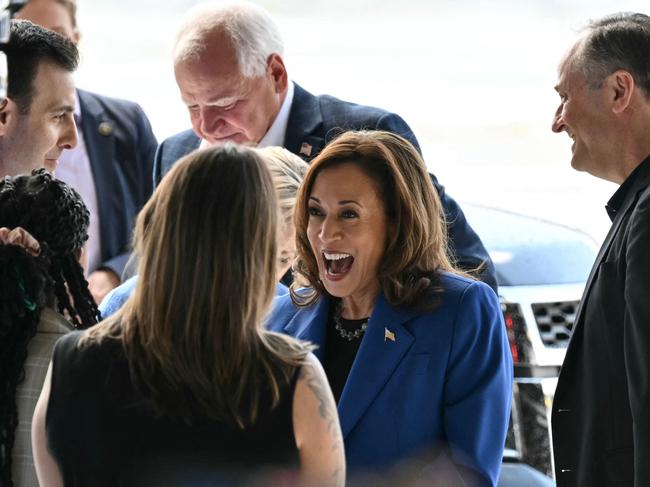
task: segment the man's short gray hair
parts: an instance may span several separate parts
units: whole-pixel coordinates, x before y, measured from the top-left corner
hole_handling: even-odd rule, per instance
[[[592,88],[597,88],[601,86],[607,76],[620,69],[627,71],[632,74],[636,84],[649,99],[650,97],[650,17],[644,14],[636,13],[617,13],[589,23],[585,30],[585,34],[576,47],[575,56],[573,62],[575,68],[583,74]]]
[[[197,5],[188,11],[177,36],[173,53],[174,63],[196,60],[207,48],[207,44],[215,34],[224,34],[231,42],[237,57],[241,74],[246,77],[260,76],[265,72],[269,55],[276,53],[283,56],[284,46],[279,29],[268,12],[261,7],[247,2],[225,4],[215,1],[209,1]]]

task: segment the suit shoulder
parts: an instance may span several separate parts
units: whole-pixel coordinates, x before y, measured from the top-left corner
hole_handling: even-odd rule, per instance
[[[442,299],[443,303],[443,307],[447,306],[456,307],[471,307],[474,305],[487,305],[491,308],[497,309],[499,305],[498,297],[492,288],[488,285],[481,281],[472,279],[467,277],[447,272],[443,272],[440,276],[440,285],[443,289]]]
[[[77,89],[81,101],[86,103],[94,102],[112,114],[119,114],[125,111],[143,113],[143,111],[139,104],[135,102],[119,98],[102,95],[84,90]]]
[[[175,146],[179,145],[184,147],[193,144],[197,144],[197,148],[200,141],[192,129],[188,129],[168,137],[162,141],[161,145],[165,145],[166,147]]]
[[[331,139],[343,132],[349,130],[385,130],[399,135],[409,140],[419,151],[419,144],[412,130],[405,120],[396,114],[380,108],[343,101],[329,95],[321,95],[317,97],[322,115],[326,139]]]
[[[330,95],[319,95],[317,98],[321,107],[324,116],[324,120],[332,120],[343,119],[351,122],[355,121],[364,122],[376,122],[383,117],[390,115],[394,115],[386,110],[376,107],[358,104],[342,100]]]

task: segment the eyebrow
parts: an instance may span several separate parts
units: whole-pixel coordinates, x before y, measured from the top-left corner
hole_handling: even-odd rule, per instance
[[[354,200],[339,200],[338,203],[340,205],[350,204],[354,204],[361,207],[363,206],[358,201]],[[321,202],[317,197],[311,196],[308,198],[320,204]]]
[[[54,105],[50,108],[49,108],[48,112],[56,112],[63,111],[67,113],[74,112],[75,107],[76,106],[67,104],[64,104],[60,105]]]
[[[222,96],[211,99],[208,100],[207,104],[210,105],[228,105],[239,99],[240,98],[236,95],[230,95],[226,96]]]

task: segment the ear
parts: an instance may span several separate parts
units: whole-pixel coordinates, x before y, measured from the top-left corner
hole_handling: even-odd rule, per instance
[[[18,113],[18,108],[16,104],[10,98],[6,97],[4,100],[0,101],[0,136],[4,136],[8,134],[11,124]]]
[[[635,87],[635,81],[631,73],[625,70],[617,70],[607,78],[606,82],[611,89],[610,93],[613,93],[612,106],[613,113],[619,114],[625,111],[630,104]]]
[[[288,75],[282,57],[276,53],[272,53],[267,60],[267,74],[272,77],[276,93],[285,93],[288,86]]]

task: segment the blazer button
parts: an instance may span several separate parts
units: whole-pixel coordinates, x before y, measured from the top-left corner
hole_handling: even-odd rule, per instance
[[[570,412],[571,410],[567,408],[557,408],[556,412],[559,413],[561,413]]]
[[[572,472],[572,469],[564,468],[563,468],[559,471],[562,473],[568,473]]]

